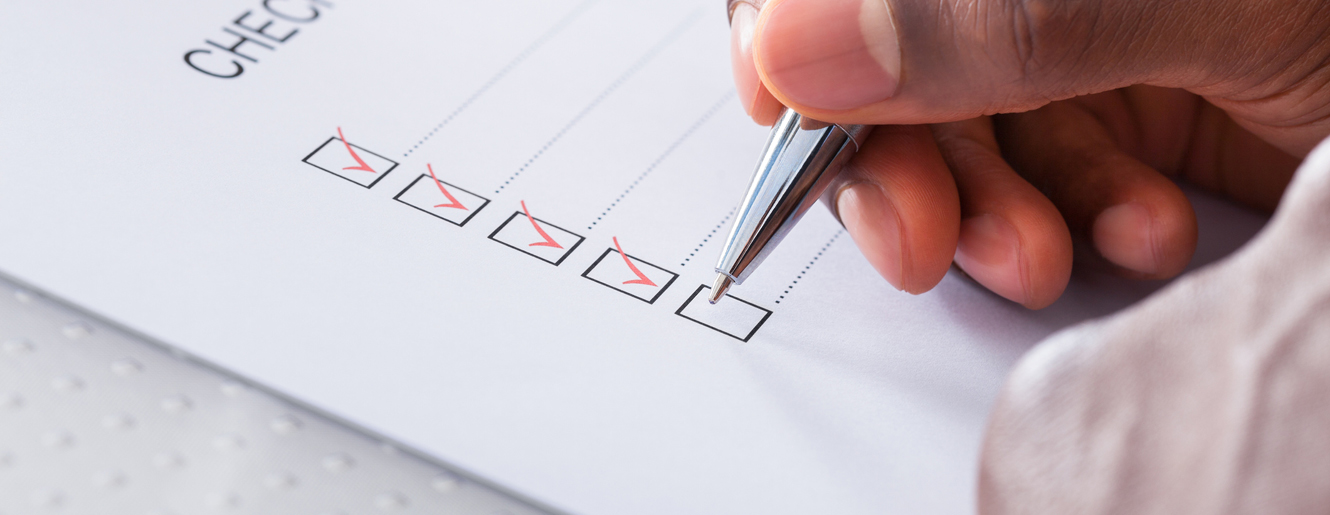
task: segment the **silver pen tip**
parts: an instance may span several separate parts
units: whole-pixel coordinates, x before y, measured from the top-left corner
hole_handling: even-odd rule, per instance
[[[726,293],[733,282],[729,277],[724,274],[719,274],[712,286],[712,290],[708,300],[709,300],[710,304],[716,304]]]

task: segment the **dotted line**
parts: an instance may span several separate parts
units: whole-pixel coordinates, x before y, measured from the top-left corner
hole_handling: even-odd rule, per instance
[[[799,273],[793,281],[784,291],[774,303],[779,304],[785,297],[799,282],[810,269],[839,237],[845,233],[844,228],[836,232],[833,236],[817,253]]]
[[[731,209],[729,213],[724,217],[690,253],[688,257],[684,259],[680,266],[684,267],[701,249],[730,219],[735,214],[737,207]]]
[[[679,37],[685,29],[697,20],[701,10],[695,12],[669,33],[605,89],[601,92],[515,172],[498,187],[494,193],[498,194],[517,178],[535,161],[583,118],[648,63],[663,49]]]
[[[554,36],[560,32],[598,0],[587,0],[578,6],[558,22],[549,30],[524,49],[512,60],[508,63],[459,105],[410,149],[403,154],[403,158],[408,157],[482,95]]]
[[[591,230],[639,184],[643,180],[693,133],[719,110],[725,104],[734,97],[734,91],[729,91],[716,102],[677,139],[668,146],[666,150],[653,161],[586,229]]]

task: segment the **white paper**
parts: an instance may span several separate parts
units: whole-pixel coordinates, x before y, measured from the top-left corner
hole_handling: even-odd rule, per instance
[[[507,2],[313,0],[148,2],[23,2],[8,6],[0,25],[4,113],[0,120],[0,268],[132,327],[564,510],[588,514],[764,513],[967,513],[972,511],[977,455],[986,415],[1008,369],[1026,348],[1059,327],[1117,309],[1158,286],[1079,274],[1065,299],[1036,313],[1005,302],[953,273],[935,291],[917,297],[896,292],[870,268],[826,210],[817,207],[765,263],[718,311],[687,301],[714,277],[714,261],[767,133],[745,118],[731,85],[725,13],[716,1],[551,0]],[[1262,218],[1201,198],[1203,256],[1220,256],[1258,228]],[[238,48],[255,63],[219,49],[238,41],[237,33],[258,41]],[[206,75],[184,62],[191,52],[212,74],[243,73],[229,80]]]

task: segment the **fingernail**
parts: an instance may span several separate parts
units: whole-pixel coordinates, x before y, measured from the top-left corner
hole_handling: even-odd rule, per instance
[[[762,85],[753,59],[752,42],[757,18],[759,13],[753,5],[746,2],[735,2],[731,19],[731,48],[732,70],[739,98],[747,113],[752,117],[756,99]]]
[[[850,109],[889,99],[895,92],[899,82],[901,56],[896,32],[884,0],[786,0],[770,7],[758,40],[758,59],[771,85],[795,103],[814,108],[832,110]]]
[[[895,209],[882,193],[879,185],[868,183],[860,183],[843,188],[838,194],[836,201],[837,211],[843,224],[862,252],[878,272],[895,288],[903,291],[903,251],[899,218]]]
[[[1013,226],[1001,217],[991,214],[984,214],[964,220],[961,225],[959,242],[955,258],[956,263],[970,276],[985,287],[997,294],[1012,301],[1022,304],[1028,303],[1030,296],[1027,286],[1027,275],[1022,258],[1019,235]]]
[[[1094,243],[1100,254],[1113,263],[1129,269],[1148,274],[1157,273],[1161,266],[1160,257],[1155,244],[1156,240],[1153,218],[1145,207],[1136,203],[1126,203],[1107,208],[1096,217],[1092,230]]]

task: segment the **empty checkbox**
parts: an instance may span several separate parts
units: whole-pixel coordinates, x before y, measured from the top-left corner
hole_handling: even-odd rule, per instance
[[[705,285],[701,285],[676,312],[677,315],[737,339],[747,342],[771,315],[771,311],[739,298],[727,295],[714,305],[707,301],[711,288]]]

